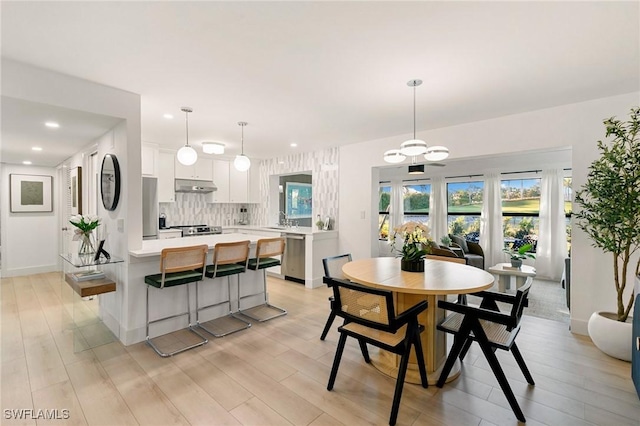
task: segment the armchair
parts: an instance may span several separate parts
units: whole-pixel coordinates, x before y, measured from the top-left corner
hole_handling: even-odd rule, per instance
[[[457,235],[450,235],[449,236],[455,246],[459,247],[463,252],[465,259],[467,259],[467,264],[484,270],[485,265],[484,264],[484,252],[482,248],[478,243],[471,241],[467,240],[465,237]]]

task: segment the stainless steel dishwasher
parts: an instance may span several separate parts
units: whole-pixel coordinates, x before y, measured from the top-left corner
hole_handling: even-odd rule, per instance
[[[280,234],[287,240],[282,262],[282,275],[288,280],[304,284],[305,282],[305,237],[303,234],[284,233]]]

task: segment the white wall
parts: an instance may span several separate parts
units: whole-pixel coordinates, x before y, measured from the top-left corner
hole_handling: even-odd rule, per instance
[[[0,175],[0,198],[2,229],[2,246],[3,250],[2,265],[2,276],[7,277],[54,271],[58,269],[59,224],[58,219],[58,176],[55,168],[2,164]],[[53,191],[52,195],[53,207],[53,212],[10,213],[9,180],[9,174],[49,175],[53,177]]]
[[[474,157],[526,151],[556,149],[560,147],[572,147],[573,157],[572,173],[574,189],[584,185],[589,164],[598,156],[596,141],[604,138],[603,119],[613,116],[625,119],[631,107],[640,105],[640,92],[623,95],[514,115],[419,133],[418,137],[431,145],[445,145],[450,149],[452,158]],[[398,147],[400,143],[412,136],[408,134],[340,147],[339,201],[340,241],[340,252],[352,252],[355,259],[377,255],[377,217],[370,217],[376,210],[377,200],[372,199],[372,194],[377,193],[377,172],[372,168],[386,165],[381,157],[385,150]],[[616,302],[611,257],[592,247],[584,234],[574,225],[572,229],[572,283],[571,320],[572,332],[587,334],[586,322],[593,311],[602,309],[616,310]]]
[[[106,304],[104,321],[112,327],[118,322],[126,324],[128,312],[119,312],[121,306],[128,303],[129,284],[128,273],[128,250],[142,247],[141,185],[141,146],[140,95],[47,70],[8,60],[3,58],[2,63],[2,95],[25,100],[119,118],[123,121],[97,141],[100,162],[106,153],[115,153],[120,163],[122,184],[119,203],[115,211],[111,212],[99,209],[98,213],[108,225],[110,234],[108,246],[111,250],[111,254],[124,258],[125,262],[119,266],[113,265],[107,273],[113,274],[118,284],[118,291],[101,298],[101,304]],[[53,220],[51,228],[58,232],[59,223],[57,218]],[[50,250],[57,254],[57,239],[56,243],[48,244]],[[3,244],[12,245],[16,240],[3,238]],[[0,209],[6,209],[6,204],[2,204]],[[3,225],[3,235],[6,230]]]

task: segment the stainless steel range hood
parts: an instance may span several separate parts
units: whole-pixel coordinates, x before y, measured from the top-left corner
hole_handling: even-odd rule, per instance
[[[211,181],[192,180],[184,179],[175,179],[175,192],[196,193],[210,193],[216,191],[217,189],[216,185]]]

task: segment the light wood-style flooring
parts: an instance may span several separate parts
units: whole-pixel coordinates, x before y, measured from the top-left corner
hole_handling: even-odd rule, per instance
[[[363,362],[357,343],[349,340],[333,392],[327,392],[326,386],[339,333],[332,329],[325,342],[318,340],[329,310],[327,288],[308,290],[301,285],[269,278],[270,301],[289,310],[287,315],[219,339],[211,338],[209,344],[167,359],[160,358],[144,343],[126,347],[117,341],[75,353],[70,315],[61,300],[62,273],[52,273],[1,279],[1,424],[167,425],[172,424],[233,425],[387,425],[395,382]],[[571,334],[564,323],[525,316],[518,343],[535,380],[535,388],[527,385],[510,353],[497,353],[530,425],[640,425],[640,403],[630,378],[631,365],[605,356],[587,338]],[[514,425],[518,423],[478,347],[474,345],[463,363],[461,376],[442,389],[406,384],[398,418],[399,425]],[[69,410],[69,420],[8,420],[6,409]],[[174,341],[190,339],[190,333],[182,331],[162,337],[158,343],[170,346]]]

